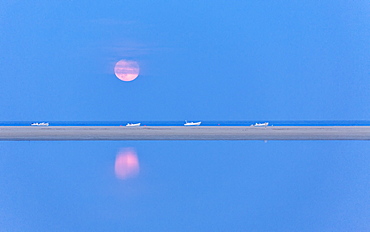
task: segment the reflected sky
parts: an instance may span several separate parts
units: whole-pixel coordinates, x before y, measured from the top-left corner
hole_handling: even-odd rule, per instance
[[[0,149],[0,226],[5,231],[115,231],[119,230],[134,231],[187,231],[191,230],[212,231],[239,231],[243,230],[266,231],[362,231],[369,228],[369,177],[370,149],[366,141],[270,141],[266,144],[262,141],[172,141],[152,142],[136,141],[134,142],[0,142]],[[118,167],[130,167],[124,171],[113,171]],[[138,162],[137,155],[140,154],[140,176]],[[129,170],[136,170],[128,177]]]

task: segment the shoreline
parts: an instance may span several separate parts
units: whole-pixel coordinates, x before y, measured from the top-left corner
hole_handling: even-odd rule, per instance
[[[370,140],[370,126],[272,126],[262,127],[240,126],[191,126],[187,127],[183,126],[144,126],[136,127],[114,126],[0,126],[0,141],[81,141],[88,140],[92,141],[107,140]]]

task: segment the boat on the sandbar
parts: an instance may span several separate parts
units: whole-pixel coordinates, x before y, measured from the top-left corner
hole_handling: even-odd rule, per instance
[[[186,120],[184,126],[198,126],[202,123],[200,122],[188,122]]]
[[[136,127],[140,126],[141,123],[127,123],[127,125],[125,126],[130,127]]]
[[[259,127],[267,127],[269,123],[267,122],[263,123],[256,123],[253,125],[250,126]]]
[[[49,126],[49,123],[45,122],[39,122],[41,123],[34,122],[36,123],[32,123],[31,126]]]

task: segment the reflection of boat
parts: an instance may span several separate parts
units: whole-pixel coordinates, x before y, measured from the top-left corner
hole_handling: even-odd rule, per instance
[[[136,127],[140,126],[141,123],[127,123],[127,125],[125,126],[132,127]]]
[[[49,123],[43,122],[39,123],[32,123],[31,126],[49,126]]]
[[[260,127],[267,127],[269,123],[267,122],[263,123],[257,123],[251,126]]]
[[[200,122],[188,122],[186,120],[184,126],[198,126],[202,123]]]

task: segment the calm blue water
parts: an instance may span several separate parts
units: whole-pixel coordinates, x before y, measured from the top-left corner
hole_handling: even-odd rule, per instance
[[[256,123],[260,123],[269,122],[269,127],[270,125],[277,126],[370,126],[370,121],[362,120],[353,120],[351,121],[202,121],[202,126],[249,126]],[[49,126],[123,126],[129,123],[136,123],[140,122],[142,126],[183,126],[184,122],[185,121],[121,121],[62,121],[49,121]],[[46,121],[8,121],[6,122],[0,122],[0,126],[28,126],[35,122],[48,122]]]

